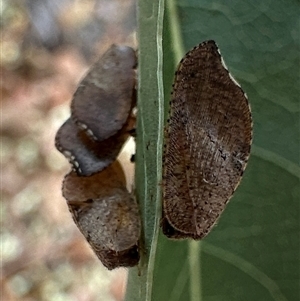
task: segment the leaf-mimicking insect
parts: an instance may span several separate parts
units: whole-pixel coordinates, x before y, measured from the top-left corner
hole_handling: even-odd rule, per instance
[[[223,63],[222,58],[214,41],[205,41],[187,53],[180,63],[176,73],[170,105],[170,114],[165,130],[165,142],[163,160],[163,208],[161,225],[164,234],[170,238],[187,238],[200,239],[206,236],[218,219],[240,182],[249,157],[252,140],[252,117],[247,98],[241,88],[231,76]]]
[[[96,141],[86,134],[87,133],[77,126],[72,118],[69,118],[60,128],[57,133],[55,143],[58,150],[63,153],[65,157],[69,160],[73,167],[79,175],[85,176],[89,176],[104,169],[115,160],[127,139],[130,135],[130,131],[134,126],[135,118],[130,115],[127,120],[122,129],[112,136],[102,141]]]
[[[135,51],[131,48],[126,46],[122,46],[112,45],[104,55],[96,62],[80,84],[74,95],[71,105],[72,116],[77,125],[87,132],[94,140],[102,141],[116,134],[124,125],[129,115],[132,108],[135,104],[135,95],[134,91],[135,87],[135,69],[137,62]]]
[[[108,269],[113,269],[117,267],[128,267],[136,265],[139,261],[138,242],[140,235],[141,225],[138,207],[137,203],[131,194],[127,191],[123,171],[117,160],[104,170],[89,177],[80,177],[73,171],[65,176],[63,184],[63,196],[66,198],[68,206],[74,221],[91,246],[97,256]]]
[[[112,45],[108,50],[92,68],[80,84],[74,96],[71,106],[71,117],[61,126],[56,135],[55,144],[58,150],[69,160],[73,167],[73,171],[66,175],[63,184],[63,193],[74,221],[91,246],[98,257],[109,270],[119,267],[130,267],[136,265],[140,258],[138,245],[141,229],[141,222],[137,203],[132,194],[128,192],[123,171],[116,158],[136,124],[132,111],[136,101],[135,86],[135,72],[136,58],[135,51],[129,47]]]
[[[88,176],[100,171],[106,167],[115,160],[128,137],[130,132],[134,126],[134,118],[131,113],[136,102],[135,85],[135,73],[134,68],[136,64],[136,56],[134,50],[129,47],[112,45],[87,74],[80,84],[72,100],[72,113],[71,118],[66,121],[57,132],[55,140],[56,147],[70,162],[77,173],[83,176]]]

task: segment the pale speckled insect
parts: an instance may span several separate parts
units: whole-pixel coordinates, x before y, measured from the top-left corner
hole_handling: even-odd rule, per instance
[[[181,61],[176,73],[170,106],[170,113],[165,132],[165,142],[163,160],[163,195],[162,230],[167,237],[176,239],[185,238],[201,239],[207,235],[222,213],[227,203],[239,184],[248,161],[252,140],[252,119],[251,112],[247,98],[241,88],[231,76],[222,62],[222,58],[214,41],[206,41],[197,46],[185,55]]]
[[[139,251],[138,242],[141,230],[141,222],[137,203],[132,195],[127,191],[124,174],[120,164],[116,161],[101,172],[88,177],[80,177],[74,172],[67,174],[63,183],[63,196],[66,198],[69,209],[76,224],[89,243],[95,253],[104,265],[109,269],[113,269],[117,267],[128,267],[136,265],[139,260]]]

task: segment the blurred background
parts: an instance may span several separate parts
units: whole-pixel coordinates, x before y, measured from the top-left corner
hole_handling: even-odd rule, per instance
[[[70,114],[69,106],[77,85],[89,66],[112,44],[125,44],[136,48],[135,35],[136,18],[134,0],[32,0],[24,1],[2,0],[1,9],[1,165],[1,296],[1,300],[10,301],[20,300],[33,301],[117,301],[123,298],[127,272],[125,268],[109,272],[95,256],[73,222],[65,201],[61,194],[61,181],[70,168],[68,161],[54,148],[54,138],[57,130]],[[133,166],[129,161],[133,149],[122,154],[126,173],[132,179]]]

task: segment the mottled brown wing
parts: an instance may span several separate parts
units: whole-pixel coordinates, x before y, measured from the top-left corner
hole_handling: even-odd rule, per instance
[[[115,134],[122,128],[128,117],[132,108],[135,104],[135,68],[137,61],[135,52],[131,47],[112,45],[102,57],[96,62],[80,84],[74,95],[71,106],[72,116],[78,125],[84,130],[95,140],[102,141]]]
[[[162,225],[164,233],[171,238],[189,238],[201,239],[208,233],[216,222],[239,183],[248,160],[252,138],[252,121],[250,108],[246,97],[242,90],[232,78],[222,63],[222,59],[214,41],[207,41],[194,48],[183,58],[176,73],[174,88],[170,108],[169,122],[166,128],[164,160],[163,165],[163,216]]]
[[[96,254],[103,264],[106,267],[110,270],[120,267],[132,267],[137,265],[139,261],[140,258],[138,245],[134,245],[129,249],[119,252],[118,252],[111,250],[103,250],[99,252]]]
[[[101,172],[89,177],[80,177],[74,172],[69,173],[65,178],[63,184],[63,196],[66,198],[69,209],[76,224],[91,246],[95,253],[106,267],[110,269],[121,266],[133,266],[139,261],[138,244],[141,228],[141,223],[139,213],[138,206],[135,200],[125,187],[125,181],[124,174],[119,163],[117,161]]]
[[[129,118],[121,130],[114,135],[102,141],[95,141],[85,134],[86,132],[78,128],[71,117],[61,126],[56,135],[55,142],[56,148],[69,160],[77,174],[84,176],[89,176],[95,173],[99,172],[105,168],[115,160],[121,150],[129,135],[130,130],[134,127],[135,119],[130,117]]]

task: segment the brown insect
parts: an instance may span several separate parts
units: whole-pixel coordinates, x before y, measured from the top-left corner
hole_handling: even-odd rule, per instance
[[[136,103],[135,82],[135,72],[136,58],[135,51],[129,47],[112,45],[107,51],[91,69],[80,84],[76,92],[72,101],[72,113],[71,118],[64,123],[56,134],[55,143],[56,147],[70,162],[77,173],[83,176],[88,176],[100,171],[109,165],[115,160],[128,137],[130,132],[134,126],[135,120],[131,112]]]
[[[74,95],[71,106],[72,116],[78,126],[84,130],[91,137],[95,140],[101,141],[113,136],[123,127],[135,103],[135,69],[137,62],[135,51],[132,48],[125,46],[112,45],[95,64],[80,84]]]
[[[89,176],[104,169],[116,159],[124,144],[130,135],[130,131],[135,127],[135,119],[133,116],[129,116],[127,121],[121,130],[114,135],[102,141],[95,141],[88,136],[82,129],[78,128],[72,118],[70,118],[61,126],[56,135],[55,142],[56,148],[69,160],[77,174],[84,176]]]
[[[119,267],[130,267],[136,265],[140,258],[138,245],[141,229],[141,224],[137,202],[132,195],[127,191],[124,173],[119,163],[115,160],[133,128],[135,121],[132,111],[136,101],[135,86],[135,74],[136,56],[134,51],[131,47],[113,45],[108,50],[92,68],[80,84],[73,98],[70,118],[61,126],[56,135],[55,144],[58,150],[70,161],[74,170],[65,176],[62,189],[74,221],[91,246],[98,257],[109,270]]]
[[[141,230],[141,224],[138,207],[137,203],[131,194],[127,191],[124,173],[118,161],[116,161],[101,172],[88,177],[80,177],[74,172],[67,174],[63,183],[63,196],[66,198],[68,206],[74,221],[91,246],[97,256],[106,267],[111,270],[117,267],[130,267],[136,265],[139,260],[138,242]]]
[[[164,234],[170,238],[187,238],[200,239],[207,235],[220,216],[240,182],[249,157],[252,140],[252,117],[248,101],[240,86],[235,82],[222,62],[222,58],[214,41],[205,41],[187,53],[180,63],[175,78],[170,106],[170,113],[165,132],[165,145],[163,159],[163,198],[162,229]]]

